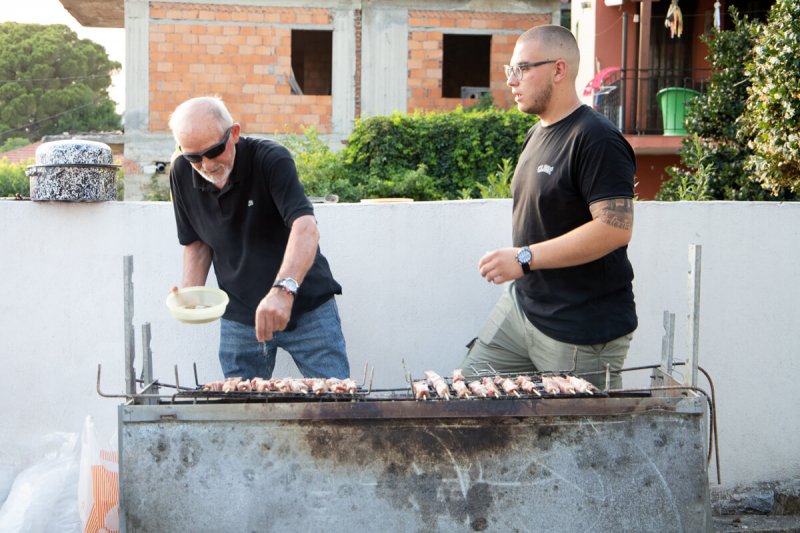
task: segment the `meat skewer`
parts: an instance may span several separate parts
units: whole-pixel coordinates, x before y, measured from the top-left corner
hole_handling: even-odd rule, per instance
[[[549,394],[560,394],[560,388],[557,383],[552,377],[548,376],[542,376],[542,381],[543,387],[545,392]]]
[[[593,391],[594,387],[591,383],[584,379],[576,376],[567,375],[565,379],[574,387],[574,390],[580,393],[585,393],[593,395]]]
[[[523,375],[519,375],[515,380],[515,382],[519,387],[524,392],[528,394],[535,394],[540,397],[542,397],[538,390],[536,383],[528,376]]]
[[[456,382],[464,382],[465,380],[462,369],[454,369],[452,375],[452,382],[454,386]]]
[[[506,378],[501,381],[500,385],[504,392],[509,395],[514,395],[520,397],[518,390],[518,386],[510,379]]]
[[[450,400],[449,387],[442,377],[435,372],[430,370],[424,372],[428,382],[434,389],[438,396]]]
[[[355,395],[357,392],[358,387],[355,381],[349,378],[342,380],[342,382],[346,392],[350,394]]]
[[[553,376],[552,380],[553,379],[556,383],[562,393],[569,394],[576,394],[575,388],[562,376]]]
[[[327,384],[325,379],[320,378],[316,378],[312,380],[311,389],[312,393],[316,395],[320,395],[329,392],[329,388]]]
[[[303,380],[298,379],[288,378],[287,380],[290,392],[298,394],[308,394],[308,387]]]
[[[328,387],[330,392],[335,393],[343,393],[347,392],[347,387],[345,383],[341,380],[337,378],[329,378],[326,380],[326,384]]]
[[[463,379],[457,381],[453,381],[452,387],[455,392],[457,397],[462,398],[469,398],[469,390]]]
[[[468,386],[469,390],[475,395],[485,398],[489,396],[488,392],[486,388],[480,381],[476,380],[469,383]]]
[[[412,388],[414,395],[415,400],[427,400],[429,397],[429,390],[428,385],[426,381],[421,380],[413,383]]]
[[[494,382],[492,378],[488,377],[483,377],[482,383],[486,390],[487,396],[498,397],[500,396],[500,392]]]
[[[232,377],[230,378],[226,378],[223,384],[222,389],[223,392],[236,392],[238,384],[242,379],[239,377]]]

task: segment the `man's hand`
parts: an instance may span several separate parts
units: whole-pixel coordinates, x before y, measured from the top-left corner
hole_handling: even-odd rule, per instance
[[[260,302],[256,310],[255,323],[257,341],[262,342],[272,340],[274,332],[279,331],[283,331],[286,327],[290,319],[294,296],[280,288],[272,288]]]
[[[516,258],[519,248],[502,248],[488,252],[479,260],[479,269],[480,275],[490,283],[498,284],[518,279],[523,275],[522,269]]]

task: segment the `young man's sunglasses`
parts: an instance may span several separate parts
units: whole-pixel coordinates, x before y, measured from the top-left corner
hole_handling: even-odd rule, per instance
[[[181,148],[182,156],[191,163],[200,163],[203,158],[213,159],[221,155],[225,151],[227,142],[231,133],[232,125],[226,131],[221,141],[208,149],[201,153],[183,153]]]

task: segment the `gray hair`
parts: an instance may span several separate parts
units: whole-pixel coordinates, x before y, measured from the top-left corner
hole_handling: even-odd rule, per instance
[[[193,129],[198,126],[195,121],[202,120],[202,125],[207,125],[209,121],[218,124],[221,133],[233,125],[234,121],[221,98],[206,96],[193,98],[185,101],[176,107],[169,120],[169,127],[177,141],[177,133]]]

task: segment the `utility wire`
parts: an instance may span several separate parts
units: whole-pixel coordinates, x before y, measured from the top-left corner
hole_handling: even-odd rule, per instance
[[[111,74],[98,74],[98,75],[67,77],[38,78],[26,79],[16,79],[0,80],[0,83],[24,83],[29,82],[52,81],[60,81],[75,80],[92,79],[108,77],[111,77]]]
[[[18,127],[2,131],[0,131],[0,138],[7,134],[19,131],[22,131],[30,127],[37,126],[45,122],[69,113],[75,111],[88,107],[97,103],[97,99],[87,104],[66,110],[60,113],[43,118],[35,122],[30,123],[23,126]]]

